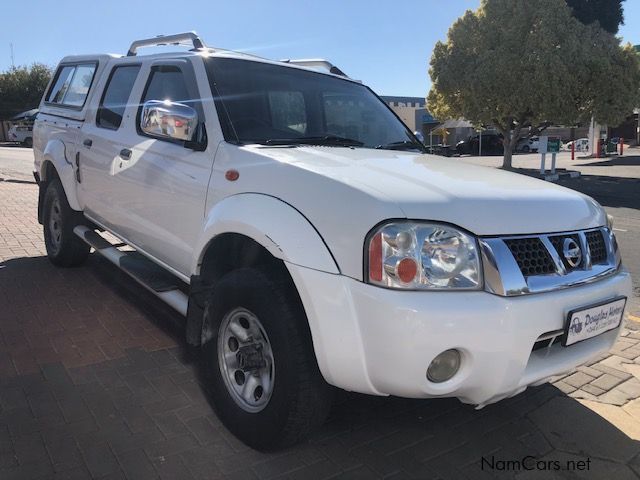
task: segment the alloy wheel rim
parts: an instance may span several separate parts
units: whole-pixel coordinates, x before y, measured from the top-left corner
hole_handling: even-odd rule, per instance
[[[218,339],[218,358],[219,366],[226,388],[237,405],[247,412],[256,413],[264,409],[267,405],[273,393],[275,374],[275,367],[272,349],[267,335],[264,328],[256,315],[246,309],[240,307],[234,309],[225,315],[220,325]]]
[[[49,218],[49,237],[51,246],[56,253],[59,249],[62,241],[62,215],[60,203],[58,199],[56,199],[52,202],[51,206]]]

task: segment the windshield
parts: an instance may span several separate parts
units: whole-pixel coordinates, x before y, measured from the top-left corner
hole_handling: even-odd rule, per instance
[[[340,146],[418,150],[423,148],[407,128],[389,109],[382,101],[365,86],[349,81],[315,72],[247,60],[223,58],[207,58],[205,62],[226,140],[243,144],[256,143],[268,145],[299,144],[314,144]]]

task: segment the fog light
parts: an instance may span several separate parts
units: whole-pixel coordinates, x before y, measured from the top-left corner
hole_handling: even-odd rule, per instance
[[[461,361],[461,356],[459,351],[455,349],[450,349],[441,353],[433,359],[427,370],[427,377],[431,382],[438,383],[444,382],[452,378],[456,374],[459,369]]]

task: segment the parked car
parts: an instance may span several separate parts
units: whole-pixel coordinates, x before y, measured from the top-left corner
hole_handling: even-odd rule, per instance
[[[482,143],[480,146],[480,135],[476,134],[471,136],[465,140],[461,141],[456,144],[456,150],[458,154],[463,155],[467,154],[472,155],[478,155],[481,147],[481,155],[490,155],[501,154],[504,152],[503,139],[501,135],[494,133],[482,133]]]
[[[8,133],[8,137],[9,141],[13,142],[17,142],[21,143],[24,147],[32,147],[33,141],[33,129],[32,125],[27,125],[13,124],[9,129]]]
[[[567,151],[572,149],[572,145],[575,144],[575,150],[576,152],[580,152],[589,151],[589,139],[587,138],[582,138],[572,141],[568,142],[564,147]]]
[[[539,148],[539,136],[534,136],[532,137],[527,137],[522,139],[517,143],[516,148],[516,152],[528,153],[533,152],[531,153],[536,153]]]
[[[191,33],[135,41],[126,56],[86,55],[63,57],[44,96],[34,130],[34,174],[39,186],[38,216],[50,262],[63,268],[83,264],[92,248],[185,317],[186,342],[199,349],[203,382],[220,418],[237,437],[256,449],[275,449],[297,442],[326,417],[334,387],[365,394],[417,398],[455,397],[480,407],[517,394],[606,352],[616,342],[631,287],[630,274],[623,268],[613,230],[602,207],[591,198],[555,184],[497,169],[460,163],[425,153],[425,148],[377,95],[324,60],[327,73],[313,70],[308,61],[272,61],[236,52],[207,48],[199,37]],[[192,51],[138,56],[138,48],[192,41]],[[488,135],[497,149],[499,137]]]

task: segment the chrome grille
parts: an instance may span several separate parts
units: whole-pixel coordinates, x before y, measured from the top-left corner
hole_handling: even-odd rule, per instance
[[[504,240],[506,244],[513,255],[523,275],[527,276],[536,275],[543,275],[552,273],[556,271],[555,265],[551,256],[540,239],[535,237],[521,238]]]
[[[480,238],[485,284],[486,290],[499,295],[510,296],[530,294],[567,288],[597,280],[616,272],[620,264],[620,258],[613,233],[607,228],[602,228],[551,234]],[[567,239],[573,240],[572,256],[565,258],[564,245]],[[579,246],[579,254],[576,260],[575,246]]]
[[[599,264],[606,263],[607,257],[607,251],[605,242],[604,237],[602,231],[597,230],[595,231],[589,231],[585,233],[586,238],[588,246],[590,251],[592,264]]]
[[[555,250],[558,255],[564,266],[568,270],[572,270],[575,268],[582,268],[582,262],[575,267],[571,267],[564,257],[563,252],[563,246],[565,238],[570,238],[576,242],[576,244],[580,245],[580,240],[578,234],[571,234],[569,235],[560,235],[552,236],[548,237]]]

